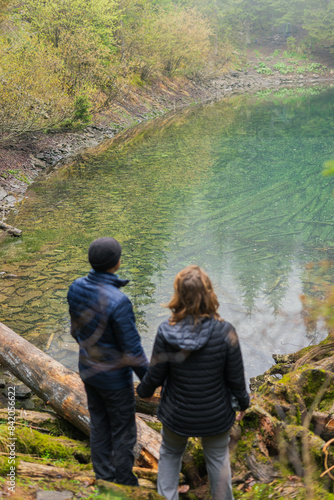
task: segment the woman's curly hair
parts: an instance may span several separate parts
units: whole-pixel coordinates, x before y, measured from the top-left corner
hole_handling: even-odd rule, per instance
[[[173,325],[182,320],[187,316],[193,316],[197,322],[202,317],[212,317],[221,321],[221,319],[217,311],[219,306],[218,300],[211,283],[210,279],[203,269],[195,265],[190,265],[179,272],[176,276],[174,282],[174,293],[170,301],[167,305],[172,311],[172,315],[169,322]]]

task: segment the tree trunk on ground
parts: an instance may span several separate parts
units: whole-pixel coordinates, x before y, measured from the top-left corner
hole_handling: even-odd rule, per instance
[[[9,234],[13,236],[21,236],[22,232],[22,231],[18,229],[3,222],[0,222],[0,229],[1,229]]]
[[[49,356],[0,322],[0,363],[8,369],[31,389],[59,415],[89,436],[90,422],[84,385],[79,375],[68,369],[63,365]],[[141,419],[137,416],[137,455],[142,454],[145,464],[149,464],[151,468],[156,468],[158,459],[161,440],[161,435],[152,429]]]

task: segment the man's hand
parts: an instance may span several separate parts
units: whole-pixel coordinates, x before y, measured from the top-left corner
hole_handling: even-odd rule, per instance
[[[241,411],[237,413],[236,417],[236,421],[239,422],[244,418],[245,414],[245,412],[243,411]]]

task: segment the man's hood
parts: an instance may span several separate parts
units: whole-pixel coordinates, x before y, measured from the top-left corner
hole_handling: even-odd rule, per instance
[[[168,320],[162,323],[160,329],[167,342],[175,348],[190,351],[196,351],[204,347],[209,340],[210,339],[214,324],[213,318],[202,318],[195,323],[194,318],[195,317],[189,316],[174,325],[169,324]]]

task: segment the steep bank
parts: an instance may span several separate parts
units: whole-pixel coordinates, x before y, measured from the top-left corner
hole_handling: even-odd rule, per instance
[[[149,85],[133,87],[116,99],[111,108],[94,116],[91,124],[82,129],[49,133],[36,133],[23,136],[15,143],[0,146],[0,205],[4,216],[18,201],[22,200],[28,187],[42,170],[51,168],[60,162],[66,162],[87,149],[94,147],[105,140],[113,137],[123,130],[144,121],[193,104],[219,99],[242,93],[254,93],[261,90],[308,87],[322,84],[326,86],[333,84],[333,75],[332,64],[328,64],[331,60],[326,60],[327,66],[313,72],[307,71],[303,73],[296,71],[284,74],[283,70],[275,70],[275,64],[286,64],[287,58],[276,54],[283,51],[284,45],[279,49],[273,47],[261,49],[261,55],[257,49],[248,52],[246,64],[242,70],[233,70],[218,78],[199,82],[183,79],[178,79],[153,82]],[[275,49],[273,55],[267,55]],[[320,63],[313,63],[313,67]]]

